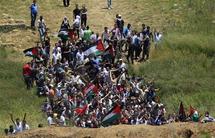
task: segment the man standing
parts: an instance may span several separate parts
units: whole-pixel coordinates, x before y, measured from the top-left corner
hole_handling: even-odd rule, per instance
[[[70,0],[63,0],[64,7],[68,7],[70,4]]]
[[[26,64],[23,66],[23,75],[25,83],[26,83],[27,89],[30,89],[32,86],[32,80],[31,76],[32,74],[31,63],[30,62]]]
[[[124,23],[124,21],[121,16],[122,15],[118,15],[118,17],[116,21],[117,26],[119,29],[121,37],[122,37],[123,33]]]
[[[90,36],[92,35],[92,31],[90,29],[88,25],[86,28],[86,30],[84,30],[84,33],[83,40],[85,40],[89,42],[90,40]]]
[[[84,25],[86,28],[87,22],[87,10],[85,6],[86,5],[83,5],[81,11],[81,25]]]
[[[38,1],[34,0],[33,1],[33,2],[30,7],[31,15],[31,27],[34,28],[35,27],[35,23],[38,12],[38,7],[36,3]]]
[[[76,16],[80,16],[81,11],[78,6],[78,4],[76,4],[76,7],[73,11],[73,19],[77,18],[76,17]]]
[[[107,0],[108,9],[110,9],[108,10],[112,9],[112,0]]]

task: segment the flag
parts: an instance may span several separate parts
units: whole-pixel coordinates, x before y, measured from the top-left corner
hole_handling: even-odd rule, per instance
[[[62,41],[64,41],[68,40],[68,36],[69,38],[68,33],[67,31],[61,31],[58,33],[58,37],[62,39]]]
[[[121,108],[119,104],[116,104],[107,114],[103,119],[102,121],[102,125],[106,125],[110,124],[119,119],[120,119],[121,115]]]
[[[88,56],[92,54],[95,54],[93,55],[98,56],[102,54],[105,50],[104,46],[101,40],[98,40],[97,45],[93,46],[86,50],[84,52],[85,55]]]
[[[38,47],[33,47],[28,49],[27,49],[22,52],[25,54],[25,56],[36,57],[38,56]]]
[[[189,116],[192,116],[196,110],[190,105],[189,114]]]
[[[87,87],[84,89],[83,93],[88,101],[91,101],[94,97],[94,96],[98,94],[98,88],[95,84],[91,83],[89,83]]]
[[[81,107],[79,108],[77,108],[74,110],[78,116],[80,115],[81,116],[85,113],[88,107],[88,105],[83,106],[81,109]]]
[[[183,104],[181,101],[179,108],[178,116],[180,121],[185,121],[186,120],[186,116]]]
[[[90,82],[86,88],[85,88],[83,92],[84,94],[85,95],[86,95],[91,92],[95,93],[96,95],[98,92],[98,88],[95,84],[91,83]]]
[[[100,51],[105,51],[105,48],[103,44],[101,38],[99,41],[98,39],[97,46],[96,48]]]

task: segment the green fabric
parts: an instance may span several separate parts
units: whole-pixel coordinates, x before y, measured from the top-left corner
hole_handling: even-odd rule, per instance
[[[198,114],[194,114],[192,117],[192,121],[197,122],[199,121],[199,117]]]
[[[89,41],[92,34],[92,31],[90,30],[85,30],[84,33],[83,40]]]

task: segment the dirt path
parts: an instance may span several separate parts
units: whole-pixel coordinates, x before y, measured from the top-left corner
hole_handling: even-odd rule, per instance
[[[181,137],[185,138],[194,137],[192,138],[205,137],[210,137],[215,136],[215,123],[202,124],[196,123],[172,123],[174,124],[170,124],[161,126],[153,126],[137,125],[133,126],[129,125],[122,125],[114,126],[106,128],[91,129],[87,129],[72,127],[73,128],[65,127],[67,128],[58,127],[44,128],[32,130],[25,132],[21,134],[17,135],[17,137],[28,138],[37,138],[41,137],[50,138],[57,137],[62,138],[60,137],[68,138],[66,137],[79,138],[141,138],[145,137],[156,138],[162,137],[163,138]]]

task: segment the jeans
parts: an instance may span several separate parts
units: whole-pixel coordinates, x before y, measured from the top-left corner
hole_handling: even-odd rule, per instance
[[[31,27],[35,27],[35,23],[37,15],[37,13],[31,13]]]
[[[111,8],[112,2],[112,0],[107,0],[108,8]]]

